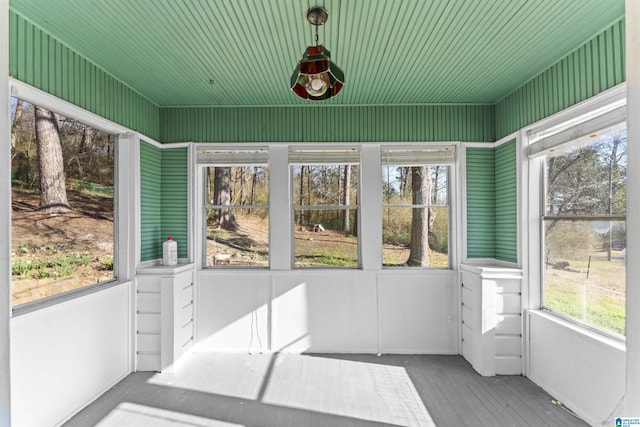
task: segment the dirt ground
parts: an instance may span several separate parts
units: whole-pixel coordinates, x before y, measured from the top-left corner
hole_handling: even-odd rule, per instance
[[[209,229],[209,238],[207,242],[207,265],[259,266],[268,267],[268,221],[254,216],[237,217],[238,229],[234,231],[215,230],[215,226]],[[339,258],[357,259],[358,247],[358,238],[338,231],[328,230],[314,232],[312,227],[305,227],[297,225],[294,234],[295,241],[296,256],[303,256],[304,260],[296,260],[296,267],[302,267],[327,266],[321,262],[313,262],[314,256],[319,253],[330,254]],[[383,249],[385,261],[385,266],[401,266],[405,264],[410,252],[408,247],[385,244]],[[448,258],[446,254],[430,252],[431,266],[438,268],[448,268]],[[271,252],[278,249],[271,247]]]
[[[70,290],[111,279],[113,275],[113,198],[86,194],[71,190],[67,191],[68,200],[73,212],[53,216],[38,210],[39,195],[37,191],[13,187],[12,195],[12,263],[26,265],[30,262],[35,265],[43,260],[62,260],[66,262],[74,258],[84,258],[86,265],[79,265],[74,274],[62,278],[55,267],[44,267],[27,271],[26,266],[20,274],[12,274],[13,300],[14,306]]]

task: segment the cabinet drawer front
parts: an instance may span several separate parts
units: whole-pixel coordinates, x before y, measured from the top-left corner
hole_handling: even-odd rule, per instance
[[[517,293],[521,292],[521,279],[503,279],[496,282],[495,287],[495,291],[498,293]]]
[[[137,314],[137,330],[140,332],[155,332],[159,333],[161,329],[161,317],[159,313],[157,314]]]
[[[501,355],[510,356],[521,356],[521,339],[519,335],[512,335],[504,336],[496,335],[495,338],[495,354],[499,356]]]
[[[137,371],[149,371],[156,372],[160,371],[161,367],[160,356],[159,354],[137,354]]]
[[[521,316],[518,314],[499,314],[495,316],[497,321],[496,326],[496,334],[521,334]]]
[[[137,351],[143,353],[157,352],[158,353],[160,352],[161,344],[160,333],[137,333]]]
[[[498,314],[504,313],[509,314],[516,314],[521,312],[521,296],[518,294],[500,294],[495,296],[495,312]]]
[[[182,288],[176,287],[174,293],[175,297],[175,301],[174,305],[178,310],[193,302],[193,286],[189,284],[186,288]]]
[[[161,301],[160,293],[151,293],[137,292],[137,309],[138,313],[160,313],[161,309]]]

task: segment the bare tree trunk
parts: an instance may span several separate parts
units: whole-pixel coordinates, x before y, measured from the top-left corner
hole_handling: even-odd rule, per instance
[[[16,107],[11,129],[11,149],[15,149],[18,136],[18,132],[20,124],[22,119],[23,106],[23,102],[21,99],[17,99]]]
[[[35,107],[35,126],[39,173],[40,201],[40,208],[51,214],[70,212],[71,209],[68,203],[65,185],[64,167],[59,130],[57,120],[54,113],[39,107]]]
[[[410,253],[407,264],[411,266],[429,266],[429,247],[428,243],[429,221],[429,209],[421,208],[413,208],[412,217]],[[415,205],[424,205],[429,204],[432,183],[429,168],[428,166],[420,166],[418,167],[412,167],[412,203]]]
[[[350,165],[345,165],[343,184],[344,206],[349,205],[350,197],[351,175],[351,169]],[[350,210],[346,209],[342,211],[344,215],[343,220],[344,231],[349,233],[350,229]]]
[[[305,167],[303,164],[300,168],[300,183],[299,204],[300,206],[304,205],[304,173]],[[304,212],[305,211],[301,210],[299,215],[298,222],[301,225],[305,224],[304,223]]]
[[[230,179],[231,171],[231,167],[214,167],[214,204],[221,206],[229,206],[231,202]],[[220,208],[218,214],[219,227],[228,230],[235,230],[237,226],[235,219],[229,208]]]
[[[85,153],[89,150],[88,162],[86,162],[89,167],[88,171],[92,167],[93,161],[92,151],[87,147],[92,147],[95,133],[95,130],[91,126],[85,125],[84,128],[78,151],[78,159],[81,156],[86,159]],[[85,180],[84,172],[82,167],[83,163],[82,161],[78,161],[78,178]]]
[[[255,203],[256,190],[257,178],[257,172],[255,168],[254,169],[252,175],[251,181],[250,200],[250,205],[254,205]],[[249,214],[251,213],[251,209],[249,209]]]
[[[400,193],[403,198],[406,194],[408,185],[409,175],[409,170],[410,168],[405,167],[401,167],[399,168],[400,172]]]
[[[244,167],[240,167],[239,169],[239,173],[240,177],[239,176],[240,184],[240,204],[245,206],[246,202],[246,190],[245,173],[245,169]]]

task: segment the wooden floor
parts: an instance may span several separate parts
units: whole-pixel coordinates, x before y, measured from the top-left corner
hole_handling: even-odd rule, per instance
[[[160,426],[226,426],[320,426],[536,426],[587,426],[562,407],[553,404],[550,396],[527,379],[519,376],[501,376],[488,378],[477,375],[465,360],[457,356],[356,355],[288,354],[233,354],[200,353],[190,356],[174,374],[133,373],[69,421],[65,426]]]

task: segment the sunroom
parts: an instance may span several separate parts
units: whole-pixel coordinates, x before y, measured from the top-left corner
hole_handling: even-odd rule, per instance
[[[258,408],[278,381],[291,383],[290,395],[303,389],[294,364],[325,363],[338,371],[319,369],[328,384],[350,367],[365,365],[388,416],[361,416],[348,400],[327,425],[431,425],[458,420],[462,425],[490,425],[486,419],[453,415],[439,419],[438,404],[412,375],[428,369],[443,370],[443,382],[460,365],[478,378],[493,378],[495,383],[519,377],[548,397],[550,406],[590,425],[626,425],[640,419],[640,329],[639,244],[631,237],[640,231],[638,176],[639,155],[627,141],[640,140],[640,135],[640,24],[640,4],[632,0],[434,1],[151,0],[0,0],[0,201],[0,275],[0,426],[82,425],[82,419],[72,418],[114,386],[121,389],[147,371],[148,384],[170,391],[183,371],[208,382],[242,383],[246,375],[262,376],[253,399],[217,393],[215,402]],[[284,398],[262,415],[198,417],[184,383],[166,394],[184,400],[184,413],[154,407],[157,425],[292,425],[325,423],[330,404],[307,408]],[[45,147],[47,123],[60,150],[58,178],[44,178],[55,156]],[[394,416],[393,408],[410,406],[414,397],[421,417]],[[61,178],[64,200],[43,196]],[[524,413],[513,422],[537,426],[541,421]],[[534,399],[517,388],[514,400]],[[354,379],[349,392],[367,388]],[[497,402],[492,419],[505,415]],[[118,418],[133,408],[120,404]],[[317,359],[287,359],[290,354]]]

